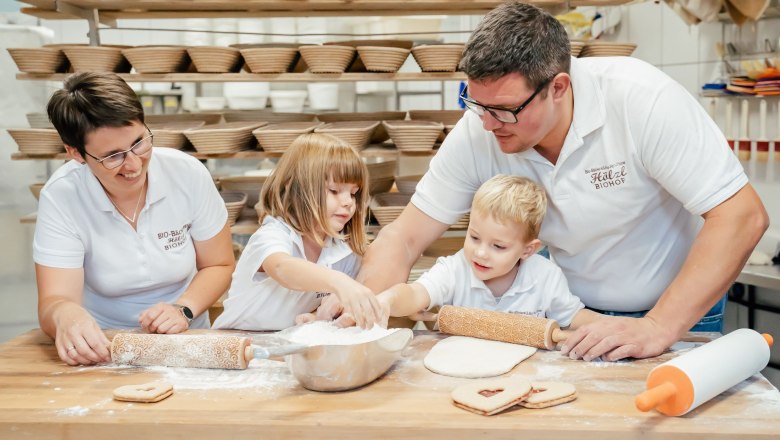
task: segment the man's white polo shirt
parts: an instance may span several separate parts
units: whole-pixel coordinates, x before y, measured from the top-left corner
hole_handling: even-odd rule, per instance
[[[257,272],[267,257],[275,253],[284,253],[297,258],[306,259],[301,234],[279,219],[266,215],[260,228],[253,234],[245,247],[237,264],[227,299],[224,303],[224,311],[214,323],[213,328],[226,329],[259,330],[279,330],[295,325],[295,317],[300,314],[314,311],[329,292],[295,291],[282,286],[264,272]],[[316,264],[354,277],[359,269],[360,259],[344,241],[328,237]],[[302,272],[301,277],[308,276]]]
[[[67,162],[53,174],[41,192],[33,248],[33,258],[37,264],[57,268],[84,269],[83,305],[103,328],[137,328],[139,313],[157,303],[172,303],[185,291],[197,271],[193,241],[206,241],[219,233],[226,223],[227,211],[208,171],[198,160],[182,152],[167,148],[154,148],[148,169],[148,185],[146,201],[139,215],[136,232],[116,210],[97,179],[87,166],[74,161]],[[206,312],[191,322],[191,328],[208,328],[209,323]]]
[[[549,206],[539,237],[548,245],[553,259],[562,269],[572,290],[588,307],[618,311],[640,311],[650,309],[678,273],[702,224],[700,216],[726,200],[747,184],[747,178],[719,129],[695,99],[664,73],[640,60],[628,57],[593,57],[572,60],[571,73],[574,96],[574,116],[558,161],[554,166],[534,150],[508,155],[501,152],[494,135],[484,130],[480,118],[468,111],[446,139],[417,188],[411,202],[434,219],[450,225],[469,209],[473,195],[481,184],[496,174],[526,175],[544,187],[549,199]]]
[[[452,305],[536,316],[556,320],[561,327],[567,327],[577,312],[584,307],[581,301],[570,292],[566,280],[561,271],[554,263],[539,255],[534,255],[522,262],[513,283],[501,297],[495,297],[483,281],[476,278],[462,250],[451,256],[439,258],[434,266],[416,281],[425,287],[431,299],[431,307],[446,305]]]

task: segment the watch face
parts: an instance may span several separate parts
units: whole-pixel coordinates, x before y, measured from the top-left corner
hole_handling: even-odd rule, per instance
[[[193,313],[190,308],[187,307],[183,305],[181,309],[184,315],[188,320],[192,320],[194,317]]]

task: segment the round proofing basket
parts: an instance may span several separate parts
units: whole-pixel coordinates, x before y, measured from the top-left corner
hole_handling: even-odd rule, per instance
[[[147,74],[148,73],[168,73],[185,72],[190,64],[190,59],[188,55],[186,47],[168,46],[141,46],[122,50],[122,54],[125,56],[137,73]]]
[[[207,46],[188,47],[187,51],[198,73],[218,73],[239,72],[243,61],[239,49],[231,47]]]
[[[247,206],[253,207],[258,202],[260,192],[268,176],[245,176],[228,176],[220,177],[219,180],[220,185],[223,190],[234,191],[240,191],[247,194]]]
[[[571,55],[571,56],[575,57],[579,56],[582,50],[585,45],[585,42],[581,41],[570,41]]]
[[[443,44],[441,45],[422,45],[414,47],[411,50],[413,56],[423,72],[455,72],[459,63],[464,48],[464,44]]]
[[[240,122],[205,126],[199,129],[187,130],[183,132],[188,139],[199,153],[210,154],[234,153],[252,147],[254,143],[254,138],[252,134],[252,130],[265,124],[261,122],[254,123]]]
[[[368,71],[373,72],[397,72],[408,57],[410,50],[402,48],[374,46],[358,46],[357,49],[360,58]]]
[[[443,133],[444,125],[438,122],[428,121],[383,121],[383,124],[389,134],[397,149],[404,151],[428,151],[432,150],[438,137]]]
[[[228,212],[228,222],[230,226],[234,225],[239,215],[247,203],[247,193],[236,191],[221,191],[220,194],[222,197]]]
[[[310,133],[321,125],[317,122],[290,122],[286,123],[274,124],[259,128],[253,131],[253,134],[264,151],[272,153],[283,153],[293,141],[303,134]]]
[[[64,71],[67,64],[67,60],[62,50],[55,48],[9,48],[8,51],[20,71],[28,73],[54,73]]]
[[[411,175],[407,176],[395,176],[395,183],[399,193],[406,194],[412,194],[416,191],[416,187],[423,175]]]
[[[369,122],[371,121],[352,121],[350,122],[339,122],[326,124],[314,130],[317,133],[323,133],[332,135],[341,139],[348,143],[350,146],[359,151],[367,147],[374,131],[379,126],[379,121]]]
[[[398,217],[409,202],[411,198],[411,194],[390,193],[386,192],[372,195],[369,206],[373,215],[382,226],[385,226],[393,221]]]
[[[355,57],[355,48],[350,46],[329,45],[323,46],[315,46],[300,46],[299,50],[304,60],[312,73],[343,73]]]
[[[404,120],[408,112],[402,111],[381,111],[379,112],[353,112],[331,113],[322,113],[317,115],[317,119],[326,123],[348,121],[375,121],[398,120]],[[370,141],[372,143],[380,143],[386,141],[389,137],[383,125],[380,124],[375,130]]]
[[[153,140],[154,146],[178,149],[185,148],[188,144],[188,140],[184,134],[184,131],[202,127],[206,121],[182,121],[180,122],[156,123],[150,123],[148,125],[154,136]]]
[[[79,72],[85,71],[108,72],[129,72],[130,65],[122,54],[122,48],[118,47],[102,46],[63,46],[62,50],[69,61],[74,71]]]
[[[369,194],[376,194],[389,191],[392,187],[395,179],[394,177],[397,166],[397,160],[380,157],[362,157],[363,160],[367,167],[369,175]]]
[[[20,152],[24,154],[32,156],[41,155],[50,155],[60,153],[64,151],[63,143],[59,135],[55,129],[7,129],[8,132],[17,144]]]
[[[39,200],[40,194],[42,189],[45,184],[46,183],[42,183],[38,182],[40,183],[34,183],[29,185],[29,188],[36,200]]]
[[[251,72],[256,73],[284,73],[289,71],[292,67],[298,53],[297,48],[287,47],[253,47],[239,50]]]

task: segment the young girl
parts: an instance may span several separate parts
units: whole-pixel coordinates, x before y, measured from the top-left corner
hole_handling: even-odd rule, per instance
[[[357,273],[366,245],[364,226],[366,218],[368,173],[365,165],[355,150],[343,141],[330,135],[309,134],[301,136],[288,148],[262,189],[260,199],[263,214],[260,228],[252,235],[237,264],[223,312],[214,323],[213,328],[226,328],[248,330],[278,330],[293,326],[297,315],[314,311],[328,294],[335,294],[344,306],[344,312],[359,317],[357,324],[367,328],[379,319],[380,308],[372,292],[352,278]]]

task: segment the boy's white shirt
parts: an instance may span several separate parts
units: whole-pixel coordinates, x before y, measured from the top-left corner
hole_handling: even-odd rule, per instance
[[[534,255],[521,262],[518,272],[511,286],[499,297],[495,297],[483,281],[476,277],[464,255],[464,250],[460,251],[453,255],[439,258],[434,266],[416,281],[425,287],[431,302],[429,308],[445,305],[452,305],[543,317],[556,320],[562,328],[568,326],[576,313],[584,307],[583,303],[570,292],[567,282],[560,268],[542,256]]]
[[[295,291],[282,286],[264,272],[257,272],[267,257],[275,253],[284,253],[296,258],[306,259],[301,234],[279,219],[267,215],[260,228],[253,234],[242,253],[234,272],[228,297],[224,302],[224,311],[214,323],[212,328],[252,330],[279,330],[295,325],[294,320],[297,315],[314,311],[328,293]],[[353,252],[345,241],[326,238],[326,245],[323,249],[316,264],[355,277],[360,265],[360,257]]]

